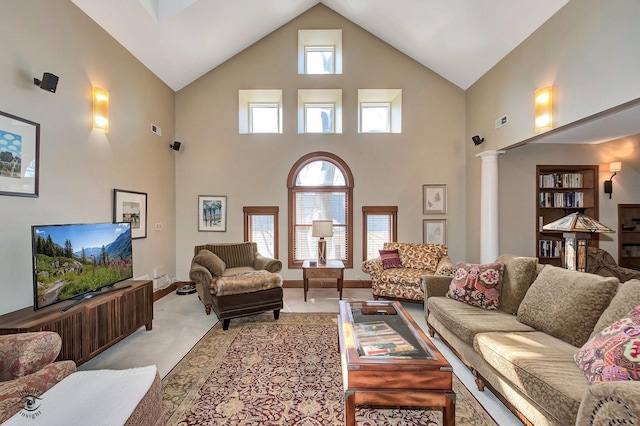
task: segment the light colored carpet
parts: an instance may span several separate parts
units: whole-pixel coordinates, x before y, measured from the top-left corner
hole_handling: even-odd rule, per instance
[[[223,331],[220,323],[211,329],[163,380],[163,401],[168,425],[343,425],[344,403],[337,337],[335,314],[303,314],[281,313],[280,320],[275,321],[270,313],[233,320],[229,330]],[[441,410],[357,407],[356,418],[358,425],[441,425]],[[456,425],[496,425],[491,418],[469,392],[454,376],[454,390],[456,394]]]

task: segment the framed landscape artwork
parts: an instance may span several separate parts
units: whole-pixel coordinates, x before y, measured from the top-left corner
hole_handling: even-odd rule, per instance
[[[208,196],[202,195],[198,197],[198,231],[226,232],[227,201],[227,196]]]
[[[147,238],[147,195],[146,193],[114,189],[113,222],[131,222],[131,227],[132,239]]]
[[[32,197],[38,197],[39,165],[40,124],[0,111],[0,195]]]
[[[446,219],[423,219],[423,243],[430,244],[446,244]]]
[[[442,214],[447,212],[446,193],[446,184],[440,184],[436,185],[426,184],[423,187],[423,214]]]

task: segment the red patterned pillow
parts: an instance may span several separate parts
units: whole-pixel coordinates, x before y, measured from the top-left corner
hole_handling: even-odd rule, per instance
[[[383,265],[383,269],[402,268],[403,266],[399,256],[399,252],[396,248],[396,250],[379,250],[380,255]]]
[[[500,295],[504,268],[504,264],[501,262],[480,265],[461,262],[456,262],[457,269],[448,291],[447,296],[451,298],[471,305],[493,310],[498,309],[500,304]]]
[[[640,380],[640,306],[637,306],[623,318],[617,321],[594,336],[583,345],[573,358],[583,372],[590,383],[613,381]]]

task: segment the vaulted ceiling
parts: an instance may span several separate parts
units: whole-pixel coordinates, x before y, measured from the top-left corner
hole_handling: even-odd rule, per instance
[[[82,10],[109,33],[170,87],[177,91],[320,2],[465,90],[569,1],[566,0],[267,0],[71,0]]]

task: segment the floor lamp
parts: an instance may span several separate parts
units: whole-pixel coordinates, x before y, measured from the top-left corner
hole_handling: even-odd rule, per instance
[[[543,226],[543,231],[562,231],[564,240],[564,253],[563,264],[566,269],[579,271],[583,272],[587,272],[587,251],[588,241],[593,233],[613,233],[615,231],[594,219],[576,212]]]
[[[312,237],[319,237],[318,244],[318,264],[326,264],[326,242],[325,237],[333,237],[333,224],[332,220],[316,220],[312,222]]]

